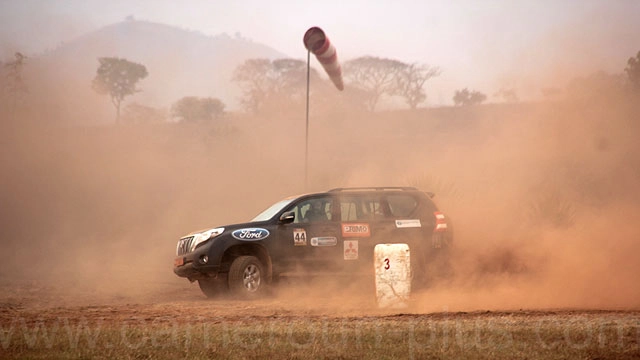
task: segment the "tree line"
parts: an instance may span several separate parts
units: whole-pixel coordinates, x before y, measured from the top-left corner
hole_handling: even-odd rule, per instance
[[[426,64],[406,63],[392,59],[369,56],[364,56],[344,62],[344,76],[347,85],[345,95],[350,103],[372,112],[384,98],[401,98],[410,109],[415,109],[427,99],[425,87],[427,81],[441,74],[441,69]],[[307,65],[305,61],[287,58],[274,60],[264,59],[248,59],[234,70],[232,79],[243,92],[239,103],[245,112],[259,113],[270,106],[278,107],[285,103],[299,103],[304,101],[306,94],[306,79]],[[99,94],[108,95],[116,111],[116,123],[120,122],[123,102],[127,97],[141,91],[136,85],[149,75],[145,66],[125,59],[114,57],[101,57],[91,87]],[[225,116],[225,105],[219,98],[186,96],[171,104],[170,117],[185,122],[211,121]],[[7,94],[13,107],[28,91],[22,76],[27,57],[17,52],[14,60],[0,64],[3,94]],[[162,119],[166,117],[160,110],[134,103],[125,108],[128,119]],[[454,92],[453,101],[456,106],[468,106],[482,103],[488,97],[483,93],[465,88]],[[628,59],[625,69],[628,87],[640,93],[640,50],[637,55]],[[314,68],[310,70],[310,79],[315,85],[312,92],[319,97],[330,96],[325,82]],[[494,95],[502,97],[508,101],[517,101],[517,96],[513,90],[501,90]]]
[[[373,112],[381,98],[397,96],[402,98],[412,110],[426,100],[425,85],[427,80],[440,74],[439,68],[421,64],[408,64],[392,59],[364,56],[345,63],[345,77],[352,90],[352,99],[361,104],[363,108]],[[237,83],[242,92],[240,104],[245,111],[255,113],[260,112],[268,103],[279,103],[283,100],[297,102],[305,100],[307,63],[301,60],[287,58],[274,60],[264,59],[248,59],[234,70],[232,80]],[[100,94],[108,95],[116,110],[116,123],[120,122],[122,102],[125,98],[140,91],[136,86],[140,80],[144,79],[148,74],[144,65],[113,57],[98,58],[99,64],[93,83],[93,89]],[[210,97],[204,98],[187,96],[173,103],[171,110],[171,117],[183,121],[204,121],[218,118],[224,115],[225,104],[219,99]],[[152,110],[136,103],[127,111],[139,115],[152,115]],[[312,81],[321,83],[325,82],[314,68],[310,74]]]

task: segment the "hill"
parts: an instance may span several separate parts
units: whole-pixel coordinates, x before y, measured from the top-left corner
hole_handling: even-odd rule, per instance
[[[232,73],[236,66],[250,58],[280,58],[288,56],[267,46],[238,36],[232,37],[226,34],[211,36],[162,24],[128,19],[127,20],[107,26],[63,44],[53,50],[30,59],[26,75],[31,95],[51,113],[73,118],[94,116],[97,109],[99,113],[111,106],[106,97],[97,97],[90,88],[91,81],[95,75],[99,57],[120,57],[145,65],[150,75],[139,83],[142,92],[126,99],[126,103],[134,101],[151,106],[168,108],[177,99],[189,95],[218,97],[230,108],[236,107],[239,90],[231,81]],[[84,120],[74,118],[75,122]]]

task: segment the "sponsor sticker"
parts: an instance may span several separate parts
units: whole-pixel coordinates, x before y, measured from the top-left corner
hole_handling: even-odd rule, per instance
[[[358,240],[345,240],[344,243],[344,260],[357,260],[358,258]]]
[[[342,237],[370,237],[370,229],[369,224],[365,223],[342,223]]]
[[[311,246],[323,247],[328,246],[336,246],[337,244],[337,238],[335,237],[314,237],[310,239]]]
[[[305,229],[299,228],[295,228],[297,229],[293,229],[293,233],[294,243],[295,246],[306,246],[307,244],[307,240],[306,233]]]
[[[242,228],[244,229],[239,229],[232,232],[232,236],[238,240],[249,241],[255,241],[267,238],[270,234],[268,230],[261,228]]]
[[[397,228],[410,228],[421,227],[421,223],[419,219],[408,219],[404,220],[396,220],[395,223]]]

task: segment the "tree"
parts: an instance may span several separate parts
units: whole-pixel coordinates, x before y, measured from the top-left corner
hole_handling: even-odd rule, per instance
[[[205,121],[210,121],[213,119],[217,119],[223,115],[225,106],[221,100],[209,97],[205,98],[201,98],[193,96],[188,96],[181,99],[174,103],[171,109],[171,114],[173,118],[178,118],[182,121],[192,122]]]
[[[21,97],[25,95],[28,91],[27,87],[22,78],[23,68],[26,63],[27,57],[19,52],[15,52],[15,60],[3,64],[3,68],[7,71],[4,75],[4,89],[9,95],[11,103],[12,112],[12,116],[15,116],[16,106]]]
[[[366,92],[367,94],[366,107],[369,111],[373,111],[382,96],[387,95],[392,96],[398,93],[398,83],[399,73],[408,66],[400,61],[385,58],[381,58],[369,56],[364,56],[346,62],[344,74],[345,78],[350,81],[350,85]]]
[[[275,85],[273,89],[276,93],[284,94],[298,99],[306,93],[306,77],[307,65],[305,61],[294,59],[284,58],[286,59],[277,59],[272,62],[273,77]],[[312,74],[317,78],[317,73],[312,69]]]
[[[479,104],[485,101],[487,97],[486,95],[478,91],[470,91],[466,88],[462,90],[456,90],[453,99],[455,106],[467,106],[472,105]]]
[[[241,105],[248,111],[253,112],[257,112],[265,98],[267,93],[271,90],[272,85],[268,75],[271,68],[271,61],[268,59],[249,59],[235,69],[232,79],[238,83],[243,92],[243,95],[240,101]]]
[[[427,97],[424,90],[424,85],[426,81],[433,77],[438,76],[441,72],[439,68],[425,65],[414,64],[405,65],[397,74],[397,94],[404,98],[407,103],[412,110],[417,108],[417,105],[425,101]]]
[[[120,122],[120,112],[121,104],[125,97],[141,91],[135,87],[137,83],[148,75],[146,66],[115,57],[103,57],[98,59],[100,65],[93,81],[93,89],[100,94],[108,94],[117,111],[116,116],[116,123]]]
[[[629,81],[631,85],[636,91],[640,91],[640,50],[634,59],[634,57],[629,58],[625,71],[627,74]]]
[[[241,104],[246,111],[253,112],[257,112],[263,109],[268,102],[285,99],[289,101],[297,101],[302,100],[306,90],[306,72],[307,66],[305,61],[287,58],[283,59],[277,59],[272,61],[268,59],[249,59],[235,69],[232,77],[233,81],[237,82],[243,93],[241,100]],[[311,72],[311,77],[315,79],[319,78],[317,73],[313,68]]]

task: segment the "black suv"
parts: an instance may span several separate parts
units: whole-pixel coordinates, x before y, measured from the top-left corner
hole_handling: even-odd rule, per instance
[[[274,280],[286,275],[361,275],[373,277],[373,253],[376,243],[408,243],[411,253],[412,276],[415,285],[445,267],[452,238],[451,221],[438,209],[432,200],[434,195],[409,187],[375,187],[371,188],[340,188],[321,193],[308,194],[287,198],[272,205],[247,223],[228,225],[192,233],[179,240],[173,271],[179,276],[198,282],[203,293],[210,297],[227,290],[244,297],[251,297],[259,294]]]

